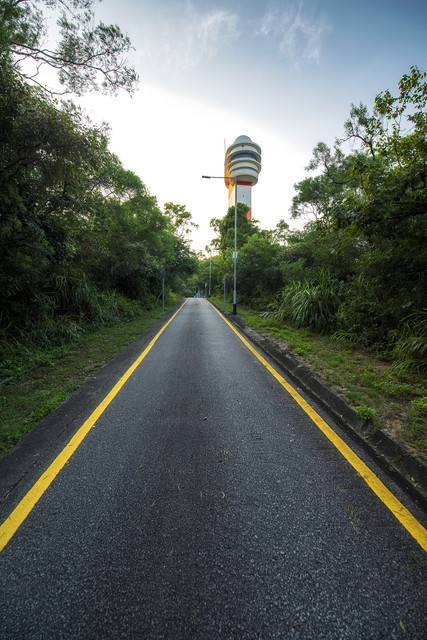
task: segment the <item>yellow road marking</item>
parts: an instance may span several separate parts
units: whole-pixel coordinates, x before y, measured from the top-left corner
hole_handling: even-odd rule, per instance
[[[293,398],[317,426],[365,481],[372,490],[420,545],[427,552],[427,531],[370,469],[301,396],[267,361],[212,304],[211,306],[253,354],[268,370]]]
[[[151,341],[145,349],[129,368],[90,416],[79,429],[69,442],[29,491],[6,520],[0,527],[0,551],[3,549],[29,514],[37,502],[76,450],[93,426],[151,349],[162,333],[173,320],[185,304],[187,299]]]

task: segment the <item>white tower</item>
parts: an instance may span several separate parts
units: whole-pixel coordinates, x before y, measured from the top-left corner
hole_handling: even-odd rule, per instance
[[[261,149],[259,145],[251,141],[248,136],[242,135],[237,138],[227,149],[225,157],[225,165],[224,169],[225,183],[229,193],[229,207],[234,206],[236,194],[236,180],[237,182],[237,202],[241,202],[249,206],[247,217],[251,220],[251,188],[258,182],[258,175],[261,170]]]

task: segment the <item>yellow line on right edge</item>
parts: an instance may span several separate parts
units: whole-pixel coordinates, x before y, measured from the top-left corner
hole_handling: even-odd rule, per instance
[[[0,527],[0,553],[29,514],[37,502],[76,450],[93,426],[151,349],[160,336],[186,303],[187,299],[176,312],[154,337],[145,349],[124,374],[109,393],[75,434],[53,462],[28,492],[10,515]]]
[[[401,523],[425,551],[427,551],[427,531],[370,469],[301,396],[267,361],[237,330],[215,307],[211,305],[219,315],[253,354],[268,370],[293,398],[317,426],[365,481],[376,495]]]

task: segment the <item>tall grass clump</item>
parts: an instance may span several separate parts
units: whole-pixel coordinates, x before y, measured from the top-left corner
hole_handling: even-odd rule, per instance
[[[329,270],[321,270],[313,280],[293,281],[286,286],[280,293],[276,301],[261,316],[267,318],[273,318],[280,321],[290,320],[297,327],[307,327],[317,332],[326,333],[332,331],[336,324],[336,316],[344,298],[345,284],[332,277]]]
[[[398,371],[404,373],[425,373],[427,370],[427,308],[421,311],[410,315],[406,319],[403,325],[399,330],[399,338],[396,343],[393,354],[395,358],[393,368]]]
[[[136,319],[141,315],[143,308],[141,302],[129,299],[114,291],[100,291],[94,286],[83,279],[77,282],[55,279],[56,288],[51,291],[49,297],[39,301],[39,310],[43,305],[43,314],[37,313],[32,317],[30,308],[22,319],[22,324],[11,320],[0,332],[0,383],[40,364],[48,352],[57,351],[68,345],[77,344],[85,334],[95,330],[102,326],[111,326]]]

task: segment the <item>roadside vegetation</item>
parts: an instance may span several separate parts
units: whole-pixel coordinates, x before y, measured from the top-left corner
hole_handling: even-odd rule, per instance
[[[111,342],[113,335],[131,337],[146,326],[147,318],[157,318],[164,274],[168,298],[185,291],[186,278],[196,269],[197,261],[189,246],[188,233],[194,224],[185,206],[168,202],[162,211],[141,180],[109,150],[108,125],[95,125],[69,98],[92,90],[114,95],[119,91],[133,92],[139,78],[124,60],[132,44],[116,25],[95,24],[92,0],[42,0],[38,1],[0,0],[0,386],[3,450],[71,392],[97,363],[102,364],[116,353],[106,343],[105,354],[90,356],[92,346],[97,340]],[[54,89],[43,82],[53,74],[43,74],[45,68],[57,73]],[[75,357],[80,364],[61,373],[64,363]],[[49,40],[52,19],[57,21],[57,34]]]
[[[349,118],[344,125],[344,134],[331,148],[323,142],[317,144],[307,170],[311,175],[296,184],[291,217],[308,219],[303,230],[293,230],[282,220],[272,232],[260,229],[256,221],[247,221],[245,204],[238,204],[238,308],[253,328],[273,335],[307,360],[323,379],[343,391],[360,414],[375,426],[384,426],[423,456],[427,450],[427,403],[425,382],[427,347],[426,271],[427,257],[426,225],[427,219],[427,92],[426,73],[414,66],[400,80],[395,95],[387,90],[377,95],[372,113],[363,105],[352,105]],[[232,297],[233,276],[234,208],[230,208],[225,217],[210,222],[217,235],[209,249],[214,255],[199,262],[198,272],[192,276],[191,287],[196,291],[211,279],[211,289],[222,306],[224,282],[228,301]]]
[[[0,456],[5,453],[38,422],[66,399],[92,375],[114,357],[162,316],[162,306],[158,305],[154,310],[143,312],[139,311],[134,319],[117,324],[87,327],[85,333],[81,333],[72,341],[68,340],[61,345],[51,346],[47,344],[33,349],[28,348],[21,355],[22,368],[14,370],[14,376],[0,382]],[[177,296],[171,295],[165,307],[165,312],[173,308],[178,302]]]
[[[188,237],[194,223],[184,204],[167,203],[162,211],[139,177],[125,167],[109,149],[108,126],[93,124],[69,98],[90,91],[134,91],[139,78],[124,59],[132,44],[116,25],[95,24],[92,0],[27,0],[0,0],[0,391],[4,450],[71,392],[95,368],[102,365],[158,315],[164,273],[168,299],[204,290],[207,282],[221,305],[224,284],[230,301],[233,283],[234,208],[210,223],[216,236],[208,250],[211,258],[191,252]],[[427,74],[414,65],[400,80],[395,92],[383,91],[376,98],[371,112],[364,104],[352,105],[342,136],[331,147],[320,141],[315,147],[306,178],[297,183],[290,216],[307,220],[303,230],[292,229],[282,219],[274,230],[264,230],[246,218],[246,205],[238,204],[238,306],[251,326],[275,336],[308,361],[324,379],[344,392],[362,416],[375,426],[384,425],[421,455],[426,449],[427,403],[425,387],[427,325],[426,291],[427,145]],[[49,41],[49,11],[58,21],[57,45]],[[58,74],[55,88],[44,85],[44,67]],[[98,340],[106,345],[105,353],[91,352]],[[109,348],[114,335],[118,342]]]
[[[238,305],[238,315],[243,317],[247,326],[275,341],[295,354],[326,383],[346,398],[364,420],[368,421],[372,429],[383,428],[395,439],[404,443],[416,455],[421,458],[427,458],[426,381],[422,374],[400,372],[388,358],[381,357],[372,350],[362,346],[336,340],[334,336],[316,332],[309,328],[299,328],[277,319],[267,317],[261,312],[250,308],[246,305]],[[213,296],[212,300],[220,309],[224,309],[223,298]],[[229,301],[225,308],[229,313],[232,309],[232,305]]]

